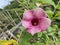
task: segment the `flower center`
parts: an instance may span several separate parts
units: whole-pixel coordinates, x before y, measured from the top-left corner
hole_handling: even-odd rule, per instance
[[[32,23],[33,26],[37,26],[39,22],[39,20],[37,19],[32,19],[31,23]]]

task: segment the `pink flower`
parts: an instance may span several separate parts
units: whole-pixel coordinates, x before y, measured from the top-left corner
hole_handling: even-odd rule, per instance
[[[22,23],[22,27],[23,26],[26,28],[27,32],[28,32],[33,35],[36,33],[46,30],[50,25],[51,24],[51,20],[49,18],[48,19],[44,10],[40,8],[38,8],[34,10],[26,10],[23,15]]]

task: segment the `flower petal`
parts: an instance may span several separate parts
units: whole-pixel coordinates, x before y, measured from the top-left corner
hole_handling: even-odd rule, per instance
[[[32,27],[26,31],[33,35],[36,33],[40,32],[42,30],[39,28],[35,27]]]
[[[51,24],[51,20],[49,18],[43,17],[42,17],[40,21],[40,25],[41,31],[43,31],[47,29],[50,25]]]
[[[37,16],[39,18],[43,17],[47,17],[46,13],[45,12],[42,8],[38,8],[34,10],[35,16]]]
[[[23,15],[23,19],[30,20],[33,18],[33,10],[26,10]]]
[[[22,20],[21,22],[23,27],[24,26],[26,28],[30,28],[31,26],[31,22],[30,21]]]

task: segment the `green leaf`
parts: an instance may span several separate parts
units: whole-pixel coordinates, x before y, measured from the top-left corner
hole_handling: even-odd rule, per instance
[[[55,42],[56,45],[60,45],[60,40],[58,38]]]
[[[50,32],[52,32],[53,28],[52,27],[48,27],[47,31]]]
[[[30,3],[29,8],[32,9],[36,8],[35,4],[34,3]]]
[[[23,31],[26,29],[22,26],[20,26],[20,30]]]
[[[54,45],[54,44],[53,40],[50,39],[46,41],[46,45]]]
[[[58,34],[60,38],[60,31],[58,31]]]
[[[32,45],[30,43],[26,43],[26,45]]]
[[[53,25],[54,30],[55,29],[58,29],[58,25],[54,24],[56,25]]]
[[[54,19],[56,19],[60,20],[60,11],[57,11],[55,16]]]
[[[55,3],[51,0],[42,0],[40,1],[44,4],[50,4],[54,6],[55,8]]]
[[[55,16],[58,17],[60,16],[60,11],[57,11]]]
[[[60,9],[60,4],[58,4],[56,8],[59,9]]]
[[[19,45],[26,45],[32,37],[30,34],[25,31],[23,31],[23,33],[20,38]]]
[[[32,3],[39,2],[42,0],[31,0]]]
[[[42,32],[39,32],[38,35],[38,37],[41,37],[42,36]]]
[[[53,11],[49,10],[46,10],[46,13],[49,15],[47,15],[51,20],[53,17]]]
[[[45,45],[45,43],[43,42],[38,41],[33,45]]]

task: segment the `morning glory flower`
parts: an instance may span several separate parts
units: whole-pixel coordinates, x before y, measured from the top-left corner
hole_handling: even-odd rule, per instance
[[[47,15],[45,11],[41,8],[35,8],[37,9],[29,10],[24,11],[22,21],[21,20],[22,26],[24,26],[25,27],[27,32],[33,35],[39,32],[44,31],[50,26],[51,22],[51,21],[48,17],[47,19]]]

